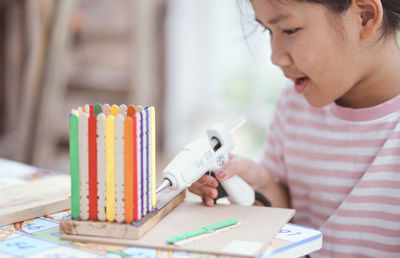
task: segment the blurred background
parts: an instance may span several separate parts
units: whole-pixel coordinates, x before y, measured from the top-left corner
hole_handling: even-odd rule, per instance
[[[69,173],[68,118],[70,110],[86,104],[104,103],[115,104],[152,105],[156,107],[157,132],[157,170],[161,171],[172,158],[189,142],[199,137],[206,137],[206,129],[217,122],[231,123],[242,114],[246,115],[249,121],[233,134],[236,145],[234,152],[254,159],[259,159],[276,98],[284,82],[283,76],[269,61],[270,52],[268,35],[256,24],[251,8],[247,0],[73,0],[0,0],[0,157],[24,162],[32,165]]]

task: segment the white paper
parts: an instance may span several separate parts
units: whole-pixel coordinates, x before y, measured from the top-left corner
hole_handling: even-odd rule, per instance
[[[228,245],[224,247],[221,251],[225,252],[241,254],[242,255],[253,255],[258,252],[258,251],[263,245],[263,243],[258,242],[254,242],[238,240],[232,240]]]

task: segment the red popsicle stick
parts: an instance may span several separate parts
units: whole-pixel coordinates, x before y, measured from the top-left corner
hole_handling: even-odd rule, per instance
[[[133,203],[134,213],[134,220],[137,221],[138,219],[138,188],[137,183],[138,185],[137,176],[137,129],[136,131],[137,124],[136,115],[134,114],[132,115],[133,125],[133,199],[134,205]]]
[[[90,114],[88,122],[89,134],[88,132],[89,142],[88,150],[89,158],[88,156],[89,162],[89,217],[92,221],[97,219],[97,198],[98,200],[97,193],[97,130],[96,126],[97,122],[96,116],[94,114],[94,110],[93,105],[90,105]]]

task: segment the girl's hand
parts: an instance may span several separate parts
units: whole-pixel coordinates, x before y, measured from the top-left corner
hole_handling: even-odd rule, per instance
[[[219,181],[225,180],[237,174],[241,177],[247,182],[254,188],[264,183],[269,180],[269,176],[264,176],[263,170],[258,164],[251,160],[243,157],[231,154],[229,161],[225,163],[223,167],[218,171],[216,171],[216,176]],[[194,183],[189,187],[189,191],[190,191],[202,197],[203,202],[210,207],[214,205],[214,199],[218,197],[218,192],[216,188],[218,185],[218,181],[213,177],[209,175],[203,175],[198,181]]]
[[[210,207],[214,205],[214,199],[217,198],[218,194],[217,188],[218,184],[218,181],[213,177],[211,175],[205,174],[199,180],[195,182],[189,187],[189,191],[202,197],[203,202],[208,206],[210,206]]]

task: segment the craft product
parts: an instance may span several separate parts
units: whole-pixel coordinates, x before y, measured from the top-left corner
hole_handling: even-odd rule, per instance
[[[154,107],[147,107],[128,105],[123,105],[96,104],[83,106],[71,111],[70,118],[70,138],[71,188],[72,196],[71,201],[73,219],[127,223],[138,221],[154,210],[155,195],[154,191],[155,179],[155,141],[153,137],[155,129],[155,116]]]

